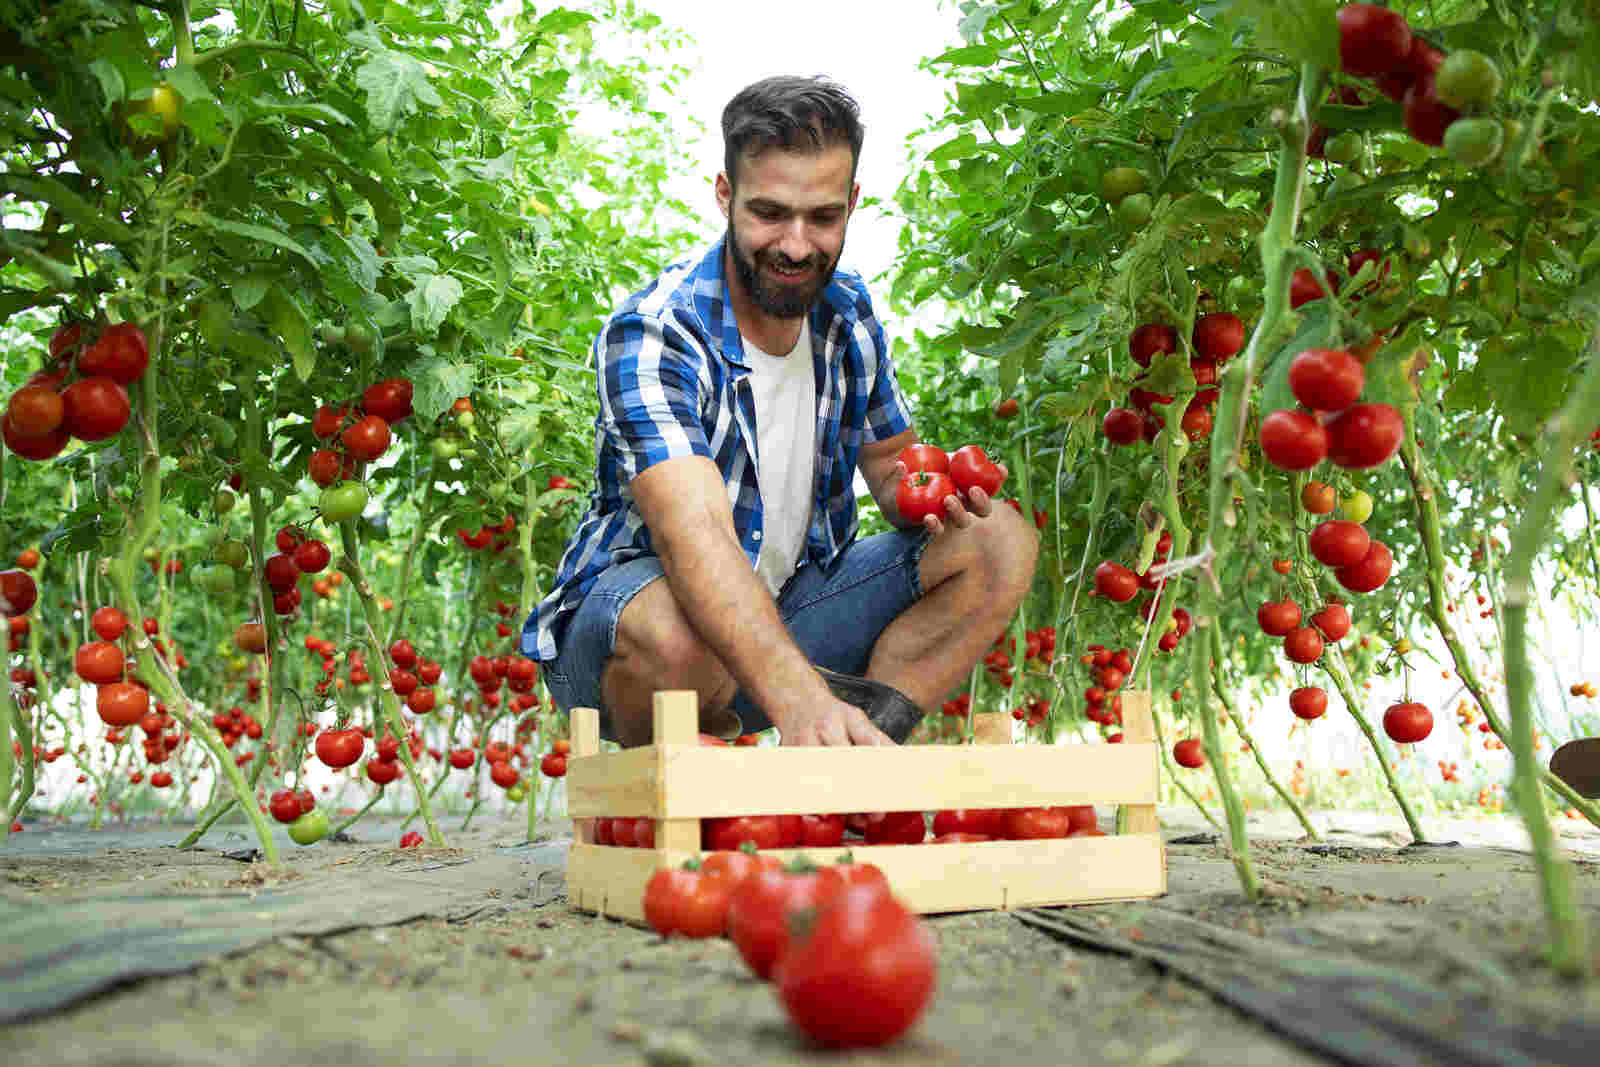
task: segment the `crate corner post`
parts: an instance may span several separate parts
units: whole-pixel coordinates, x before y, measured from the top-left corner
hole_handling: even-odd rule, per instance
[[[673,854],[684,852],[698,852],[700,845],[700,820],[696,818],[666,818],[672,775],[671,754],[673,745],[694,745],[698,743],[698,712],[697,693],[691,690],[662,690],[653,694],[653,740],[657,753],[657,811],[663,815],[657,822],[655,840],[658,865],[669,865]]]

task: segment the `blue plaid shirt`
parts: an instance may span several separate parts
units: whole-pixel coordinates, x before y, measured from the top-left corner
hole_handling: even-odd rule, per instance
[[[592,345],[600,407],[595,424],[597,489],[561,560],[552,589],[525,622],[520,643],[524,654],[540,661],[554,660],[565,629],[598,576],[606,569],[654,553],[651,537],[629,489],[630,480],[650,466],[675,457],[702,456],[715,461],[727,484],[735,528],[753,568],[759,559],[764,513],[757,479],[755,409],[742,345],[723,270],[724,238],[700,258],[675,264],[614,312]],[[858,525],[853,480],[861,448],[910,429],[910,416],[893,368],[886,339],[860,274],[839,270],[809,314],[817,390],[816,433],[817,461],[812,515],[802,564],[831,565],[856,536]]]

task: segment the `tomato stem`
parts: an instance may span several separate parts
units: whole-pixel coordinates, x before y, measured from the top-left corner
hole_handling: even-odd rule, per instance
[[[1317,830],[1291,792],[1285,789],[1274,775],[1245,723],[1243,716],[1238,714],[1226,695],[1222,676],[1224,657],[1218,627],[1209,627],[1212,650],[1212,669],[1216,685],[1216,697],[1269,785],[1289,807],[1309,837],[1314,840],[1320,839]]]

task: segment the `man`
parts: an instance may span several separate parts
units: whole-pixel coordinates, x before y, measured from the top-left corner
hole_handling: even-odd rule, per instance
[[[599,707],[602,735],[627,747],[650,743],[655,689],[697,691],[702,731],[728,738],[776,725],[783,744],[890,744],[961,681],[1009,621],[1032,580],[1038,535],[1011,507],[997,507],[980,491],[946,497],[944,521],[904,522],[895,509],[900,450],[917,440],[871,300],[859,275],[835,271],[859,188],[854,179],[863,137],[856,103],[843,89],[821,78],[776,77],[737,93],[724,112],[725,169],[714,182],[727,233],[704,257],[674,265],[617,309],[594,343],[600,411],[596,421],[597,488],[546,597],[524,626],[523,651],[544,664],[544,676],[558,705]],[[853,478],[858,470],[894,531],[858,541]],[[869,717],[909,704],[916,706],[890,739]]]

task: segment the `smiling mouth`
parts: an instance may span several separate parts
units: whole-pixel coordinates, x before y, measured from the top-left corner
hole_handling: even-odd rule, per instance
[[[800,280],[811,274],[811,268],[807,263],[791,269],[771,262],[767,263],[768,272],[781,279],[788,280]]]

